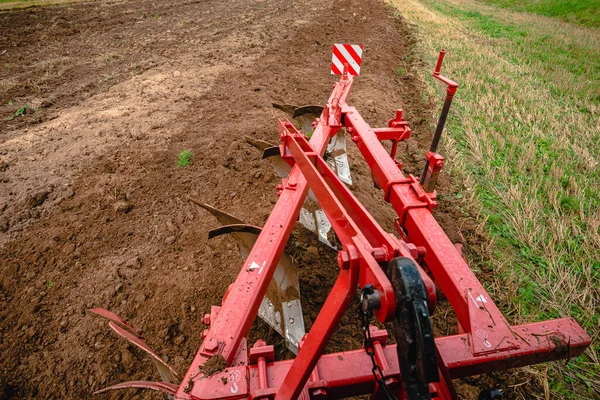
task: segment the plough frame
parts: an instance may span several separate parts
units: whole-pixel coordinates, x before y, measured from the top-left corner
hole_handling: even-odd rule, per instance
[[[409,138],[411,132],[399,109],[386,128],[371,129],[356,109],[345,103],[354,79],[345,72],[336,84],[321,115],[314,123],[314,131],[309,140],[288,121],[278,121],[281,157],[291,166],[291,172],[277,188],[279,199],[234,282],[227,291],[220,306],[214,306],[202,321],[210,327],[202,333],[203,341],[191,365],[174,393],[174,384],[167,385],[169,394],[179,400],[238,399],[312,399],[339,398],[367,394],[376,399],[384,397],[384,392],[375,378],[370,359],[364,348],[335,354],[323,354],[325,347],[355,294],[357,286],[372,285],[379,296],[379,306],[372,311],[381,323],[392,322],[396,309],[395,291],[385,273],[386,265],[396,257],[409,258],[417,265],[425,289],[429,311],[433,314],[439,294],[443,293],[456,313],[459,334],[435,338],[440,382],[429,382],[430,397],[437,399],[454,399],[455,395],[451,379],[560,359],[568,359],[580,355],[590,343],[590,338],[574,320],[569,318],[511,326],[430,212],[437,204],[435,191],[425,192],[418,177],[403,175],[401,163],[395,160],[398,143]],[[309,189],[313,190],[343,246],[338,253],[339,276],[312,327],[301,342],[297,356],[294,360],[274,361],[274,348],[260,339],[248,350],[247,337]],[[399,216],[395,223],[399,238],[383,230],[323,159],[329,141],[341,129],[345,129],[373,172],[374,181]],[[388,332],[370,327],[375,359],[382,371],[385,383],[399,399],[407,399],[396,344],[387,344]],[[204,364],[214,357],[223,357],[225,369],[208,376],[201,372]],[[443,165],[443,157],[431,151],[428,157],[436,175]],[[393,141],[390,155],[380,143],[385,140]],[[161,390],[158,385],[145,387]],[[144,387],[138,382],[130,387]]]

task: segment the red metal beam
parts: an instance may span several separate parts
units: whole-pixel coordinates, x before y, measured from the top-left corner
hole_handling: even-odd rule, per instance
[[[404,176],[379,141],[373,130],[353,107],[342,105],[345,124],[349,129],[358,147],[371,169],[380,187],[384,188],[386,198],[392,205],[399,217],[401,223],[408,234],[407,241],[426,248],[425,261],[437,283],[452,305],[461,323],[472,335],[471,343],[473,348],[473,354],[485,354],[493,351],[514,349],[519,347],[519,342],[512,337],[508,323],[434,218],[430,211],[436,204],[431,196],[424,192],[414,178]]]
[[[569,318],[515,326],[511,329],[523,344],[521,349],[506,351],[475,357],[471,353],[468,334],[438,338],[436,342],[440,357],[444,362],[452,378],[456,378],[485,373],[578,356],[589,346],[591,340],[579,325]],[[274,398],[291,399],[296,397],[284,395],[295,359],[229,368],[204,380],[213,389],[201,400],[243,398],[247,399]],[[306,385],[306,392],[314,396],[317,391],[326,398],[341,398],[369,394],[373,392],[375,383],[371,368],[371,360],[363,349],[338,353],[322,355],[314,367],[313,376]],[[379,348],[379,364],[388,366],[383,371],[386,377],[399,384],[401,379],[397,355],[396,345],[386,345],[384,340],[376,339],[375,343]],[[431,393],[437,393],[437,399],[450,399],[449,392],[439,385],[431,384],[430,389]],[[371,336],[378,337],[386,336],[384,330],[380,336],[375,330]]]
[[[284,140],[289,147],[289,152],[297,163],[326,214],[343,246],[354,245],[361,257],[361,267],[359,277],[359,284],[362,288],[367,284],[373,284],[382,298],[381,308],[374,310],[375,314],[381,322],[392,321],[395,308],[395,299],[393,289],[380,264],[386,265],[392,258],[400,256],[413,259],[411,252],[405,244],[383,230],[349,189],[337,176],[322,157],[318,156],[303,136],[290,124],[279,123],[284,127],[285,136]],[[428,294],[431,309],[435,308],[436,297],[435,286],[427,274],[420,270],[423,281]]]
[[[289,368],[275,398],[276,400],[297,399],[319,359],[355,293],[358,277],[358,263],[350,263],[346,267],[340,270],[340,274],[319,314],[292,364]]]
[[[498,371],[557,360],[574,358],[582,354],[591,343],[591,339],[581,327],[571,318],[564,318],[509,327],[513,337],[521,342],[521,348],[494,352],[474,357],[469,342],[473,336],[466,334],[437,338],[436,344],[443,361],[453,378],[457,378]]]

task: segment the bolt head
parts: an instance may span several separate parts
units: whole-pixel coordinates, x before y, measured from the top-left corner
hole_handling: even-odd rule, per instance
[[[204,345],[204,349],[207,351],[211,352],[215,351],[218,347],[218,342],[216,339],[212,338],[205,344]]]
[[[373,253],[372,254],[376,261],[378,262],[382,262],[386,261],[386,253],[385,249],[381,247],[378,247],[373,249]]]
[[[370,326],[369,328],[371,335],[372,340],[376,340],[379,341],[382,346],[385,346],[387,342],[388,337],[388,333],[387,330],[383,329],[378,329],[378,328],[374,326]]]

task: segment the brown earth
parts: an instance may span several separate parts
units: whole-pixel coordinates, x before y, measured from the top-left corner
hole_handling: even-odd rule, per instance
[[[425,99],[413,68],[430,68],[411,56],[415,39],[409,27],[382,1],[239,0],[234,2],[210,0],[164,1],[106,0],[45,8],[0,12],[0,319],[0,398],[88,398],[94,390],[122,381],[158,379],[146,357],[117,339],[104,322],[85,311],[93,307],[105,307],[143,328],[149,344],[183,376],[200,343],[201,317],[218,303],[240,269],[241,260],[234,241],[224,236],[209,241],[206,233],[218,223],[204,211],[184,199],[190,195],[259,226],[263,224],[277,199],[275,185],[279,182],[269,164],[260,160],[260,153],[243,139],[245,135],[275,143],[278,139],[275,120],[286,115],[272,108],[271,103],[324,104],[335,78],[328,74],[332,42],[364,43],[366,49],[363,70],[349,99],[372,126],[384,126],[397,108],[403,108],[416,138],[402,145],[399,154],[409,173],[418,173],[430,134],[431,105]],[[298,263],[307,328],[314,320],[336,275],[335,254],[297,226],[287,248]],[[351,158],[355,192],[386,230],[393,231],[394,212],[373,187],[368,168],[353,148]],[[454,206],[443,202],[436,214],[450,238],[457,242],[471,235],[475,224]],[[328,352],[360,347],[361,332],[353,304],[328,347]],[[257,320],[251,339],[266,335],[277,345],[280,357],[287,357],[282,340]],[[176,168],[177,155],[186,148],[195,154],[191,167]],[[394,72],[401,61],[413,58],[407,75],[401,78]],[[460,391],[465,398],[474,398],[478,390],[462,382]],[[127,398],[163,398],[157,395],[130,390]],[[442,195],[451,190],[446,176],[439,190]],[[451,322],[438,322],[442,333]],[[450,312],[435,319],[452,319]],[[122,392],[104,396],[120,399]]]

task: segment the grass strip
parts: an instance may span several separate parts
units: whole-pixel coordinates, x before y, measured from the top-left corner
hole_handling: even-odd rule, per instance
[[[490,237],[489,259],[483,261],[497,273],[497,279],[488,287],[513,323],[567,316],[573,316],[593,338],[594,343],[586,355],[568,364],[553,363],[549,372],[549,385],[540,382],[547,392],[539,398],[599,398],[600,386],[598,361],[600,325],[600,163],[600,81],[600,32],[596,30],[533,14],[516,12],[468,0],[391,0],[401,13],[419,32],[419,55],[426,63],[423,77],[429,85],[429,97],[444,98],[440,87],[426,75],[432,69],[440,47],[448,50],[443,73],[461,83],[443,142],[451,171],[464,186],[454,195],[463,199],[465,207],[476,210],[479,220]]]
[[[493,4],[518,11],[522,11],[558,18],[564,21],[591,27],[600,27],[600,2],[597,0],[532,0],[525,1],[521,0],[481,0],[487,3]]]

